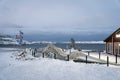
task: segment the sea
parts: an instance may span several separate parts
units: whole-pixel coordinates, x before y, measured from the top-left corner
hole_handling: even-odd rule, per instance
[[[75,49],[78,49],[78,45],[80,49],[83,50],[97,51],[105,51],[105,44],[101,44],[95,43],[95,44],[81,43],[76,43],[75,45]],[[16,45],[6,45],[0,44],[0,48],[23,48],[21,49],[30,48],[43,48],[47,46],[49,44],[47,43],[39,43],[35,44],[29,44],[20,46]],[[53,44],[57,47],[59,47],[63,49],[70,49],[70,44],[68,43],[55,43]]]

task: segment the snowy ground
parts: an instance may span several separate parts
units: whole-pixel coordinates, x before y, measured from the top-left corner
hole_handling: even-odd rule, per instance
[[[0,49],[0,80],[119,80],[120,78],[120,68],[118,67],[111,67],[113,66],[107,67],[106,65],[92,64],[76,63],[72,61],[66,61],[44,58],[35,58],[32,60],[16,60],[12,54],[16,52],[15,49],[2,49],[4,48]]]

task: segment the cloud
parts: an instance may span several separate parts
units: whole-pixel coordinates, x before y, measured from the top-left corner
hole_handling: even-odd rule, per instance
[[[0,24],[2,24],[2,25],[0,25],[1,30],[5,32],[9,31],[9,28],[13,26],[13,29],[14,31],[20,29],[27,33],[27,34],[44,33],[59,33],[74,34],[78,34],[78,33],[82,34],[86,33],[89,34],[93,34],[98,33],[96,34],[102,33],[102,31],[106,32],[106,33],[115,29],[120,25],[119,20],[120,22],[120,15],[119,17],[120,11],[120,7],[119,9],[120,4],[119,4],[118,0],[98,0],[100,1],[96,0],[0,0]],[[7,30],[5,27],[7,23]],[[21,26],[24,28],[19,28],[19,26]],[[4,25],[3,24],[3,23],[6,24]]]

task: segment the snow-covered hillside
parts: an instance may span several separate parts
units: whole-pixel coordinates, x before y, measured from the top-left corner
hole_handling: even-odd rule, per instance
[[[0,51],[0,80],[119,80],[120,78],[120,68],[108,67],[106,65],[92,64],[76,63],[72,61],[62,61],[57,59],[41,58],[35,58],[31,60],[16,60],[12,54],[17,52],[14,50],[16,49],[5,49],[1,48]]]
[[[105,44],[105,42],[101,41],[75,41],[75,43],[86,44]],[[71,43],[69,42],[62,42],[65,43]]]
[[[6,44],[4,45],[9,44],[16,44],[16,39],[11,37],[12,36],[0,34],[0,44]],[[29,44],[31,43],[25,40],[23,40],[23,43]]]
[[[70,44],[72,42],[63,42],[65,41],[61,42],[57,42],[47,41],[33,41],[30,43],[28,44],[52,44],[50,43],[54,44],[58,43],[65,44]],[[76,44],[105,44],[105,42],[101,41],[75,41]]]
[[[15,44],[16,43],[15,38],[14,40],[11,36],[3,34],[0,34],[0,44]]]

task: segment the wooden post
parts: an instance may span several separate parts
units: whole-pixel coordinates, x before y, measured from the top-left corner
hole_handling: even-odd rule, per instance
[[[42,57],[44,58],[44,53],[42,53]]]
[[[116,65],[117,63],[117,53],[116,55]]]
[[[87,63],[87,55],[86,57],[86,65]]]
[[[101,55],[101,54],[99,50],[99,60]]]
[[[35,58],[35,53],[36,55],[35,50],[33,55]]]
[[[109,57],[107,55],[107,68],[109,65]]]
[[[35,51],[32,50],[32,56],[35,57]]]
[[[54,59],[56,59],[56,54],[54,52]]]
[[[67,55],[67,61],[69,61],[69,55]]]

